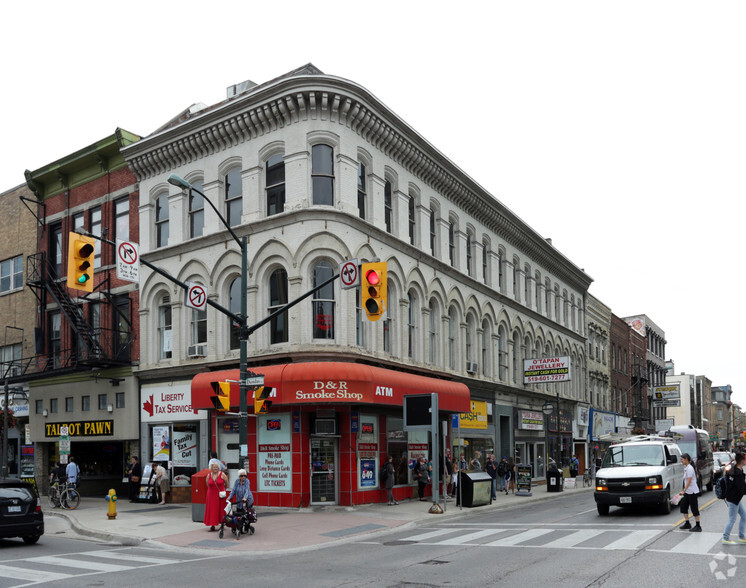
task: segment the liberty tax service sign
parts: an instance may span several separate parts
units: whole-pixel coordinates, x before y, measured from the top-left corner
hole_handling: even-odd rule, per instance
[[[291,419],[290,412],[278,414],[258,415],[257,420],[258,443],[257,460],[258,482],[258,492],[292,492],[292,484]]]
[[[207,410],[195,410],[191,404],[191,382],[170,385],[166,384],[142,384],[140,396],[141,402],[140,417],[142,422],[167,422],[203,420],[207,419],[208,414]]]

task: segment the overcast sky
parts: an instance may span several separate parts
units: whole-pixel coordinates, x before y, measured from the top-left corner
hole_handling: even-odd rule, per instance
[[[262,83],[310,61],[327,74],[348,78],[366,87],[430,142],[594,279],[590,291],[620,317],[645,313],[666,332],[666,355],[679,371],[707,376],[716,385],[732,384],[735,401],[746,408],[746,379],[740,335],[746,332],[743,309],[744,163],[746,159],[746,78],[744,74],[746,3],[740,1],[698,2],[676,1],[574,2],[546,1],[324,3],[292,0],[280,3],[171,1],[111,3],[45,1],[3,4],[0,47],[3,57],[1,192],[23,183],[25,169],[35,170],[123,128],[144,137],[193,102],[214,103],[224,98],[226,86],[248,79]]]

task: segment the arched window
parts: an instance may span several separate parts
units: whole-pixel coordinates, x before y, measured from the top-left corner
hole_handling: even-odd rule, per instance
[[[428,348],[428,360],[430,364],[436,364],[437,354],[438,327],[440,319],[438,315],[438,305],[434,299],[430,301],[429,308]]]
[[[451,267],[456,267],[456,227],[454,219],[450,219],[449,224],[449,260]]]
[[[203,193],[203,181],[196,181],[191,183],[193,189],[189,191],[189,238],[201,237],[203,235],[204,223],[204,199],[201,194]]]
[[[356,287],[355,292],[356,327],[356,344],[361,347],[365,347],[365,324],[368,322],[367,315],[362,306],[360,289]]]
[[[407,347],[408,351],[408,357],[411,359],[415,357],[415,351],[416,343],[415,339],[416,335],[416,297],[413,292],[408,292],[408,299],[407,336],[408,343]]]
[[[334,186],[334,177],[333,150],[331,146],[324,144],[318,144],[313,146],[312,151],[312,179],[313,201],[313,205],[334,205],[334,200],[333,194]]]
[[[367,186],[366,167],[362,162],[358,162],[357,187],[358,214],[361,219],[366,219]]]
[[[506,348],[507,344],[506,333],[504,326],[500,325],[498,328],[498,338],[497,342],[498,352],[498,378],[501,382],[505,380],[507,375],[508,361],[508,357]]]
[[[512,380],[514,384],[518,385],[522,380],[520,376],[522,365],[520,353],[521,343],[519,332],[515,332],[513,338],[512,361],[513,365],[512,374]]]
[[[474,277],[474,256],[475,238],[473,229],[469,228],[467,229],[466,250],[466,257],[467,273],[470,277]]]
[[[392,234],[393,230],[393,214],[392,191],[392,185],[390,181],[386,179],[384,190],[384,218],[386,230],[387,233]]]
[[[203,344],[207,342],[207,311],[203,310],[191,309],[190,332],[190,337],[191,345]]]
[[[394,286],[389,275],[389,279],[387,282],[387,297],[389,304],[386,309],[385,316],[383,320],[383,344],[384,352],[393,355],[394,353],[395,339],[394,335],[395,333],[393,328],[396,310],[396,305],[391,306],[391,301],[396,301],[397,297]]]
[[[408,227],[409,241],[411,245],[416,245],[416,200],[414,195],[410,193],[408,199]]]
[[[429,236],[431,255],[437,258],[437,210],[432,206],[430,210],[429,229]]]
[[[457,314],[455,308],[452,307],[449,312],[448,325],[448,365],[451,370],[455,369],[456,365],[456,355],[457,349],[456,349],[458,329],[459,327]]]
[[[241,173],[239,168],[233,168],[224,176],[225,186],[225,204],[226,218],[228,225],[232,227],[240,224],[242,212],[242,188]]]
[[[266,163],[266,188],[267,210],[267,217],[284,212],[285,196],[285,167],[283,154],[275,154],[268,159]]]
[[[490,347],[491,331],[489,323],[486,319],[482,324],[481,353],[481,367],[483,375],[487,377],[491,375],[491,366]]]
[[[283,269],[277,269],[271,275],[269,281],[269,299],[268,314],[272,313],[289,302],[288,301],[288,285],[287,272]],[[288,312],[286,311],[271,319],[270,324],[270,340],[271,344],[284,343],[288,341]]]
[[[157,196],[155,206],[156,247],[164,247],[168,245],[169,235],[169,212],[168,193],[164,192]]]
[[[334,285],[333,282],[314,292],[312,304],[313,304],[313,339],[334,339],[334,320],[335,310]],[[328,262],[322,261],[316,264],[313,269],[312,286],[315,288],[326,281],[333,276],[333,268]]]
[[[158,339],[159,351],[158,355],[159,359],[168,359],[172,358],[172,314],[170,300],[170,296],[164,295],[161,299],[158,305]]]
[[[240,315],[242,311],[241,306],[241,282],[239,278],[237,278],[230,284],[229,295],[229,310],[236,315]],[[239,329],[239,325],[235,323],[232,319],[228,318],[229,324],[229,341],[230,349],[238,349],[240,346],[240,341],[239,337],[240,333]]]

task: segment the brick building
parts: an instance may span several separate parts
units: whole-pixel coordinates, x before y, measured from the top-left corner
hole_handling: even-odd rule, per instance
[[[136,181],[120,153],[120,148],[140,138],[118,128],[114,134],[34,171],[26,171],[26,184],[37,203],[25,214],[36,226],[36,239],[26,265],[26,280],[36,304],[36,347],[34,357],[23,369],[31,392],[29,423],[36,450],[37,479],[45,484],[53,462],[68,459],[59,446],[60,427],[68,424],[71,452],[89,481],[85,490],[94,492],[120,486],[128,455],[139,453],[138,385],[131,368],[139,361],[138,331],[139,301],[137,284],[117,279],[115,245],[96,239],[93,293],[67,288],[66,281],[70,233],[86,231],[110,241],[137,241],[139,237],[138,195]]]

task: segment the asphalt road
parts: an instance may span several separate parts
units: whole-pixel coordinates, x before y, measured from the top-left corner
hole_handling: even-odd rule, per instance
[[[250,553],[236,554],[147,547],[127,547],[83,540],[70,532],[64,520],[48,517],[46,534],[37,545],[27,546],[16,540],[0,541],[0,588],[36,585],[85,586],[181,585],[186,586],[232,585],[325,587],[334,586],[491,586],[602,587],[657,586],[674,587],[743,585],[746,572],[746,545],[722,546],[719,541],[727,516],[725,506],[710,493],[704,495],[702,518],[703,534],[678,530],[680,514],[661,515],[645,510],[612,509],[608,517],[598,517],[591,493],[564,496],[562,500],[522,505],[516,497],[516,508],[486,515],[464,508],[464,516],[440,522],[436,514],[424,525],[380,537],[287,556],[252,558]]]

